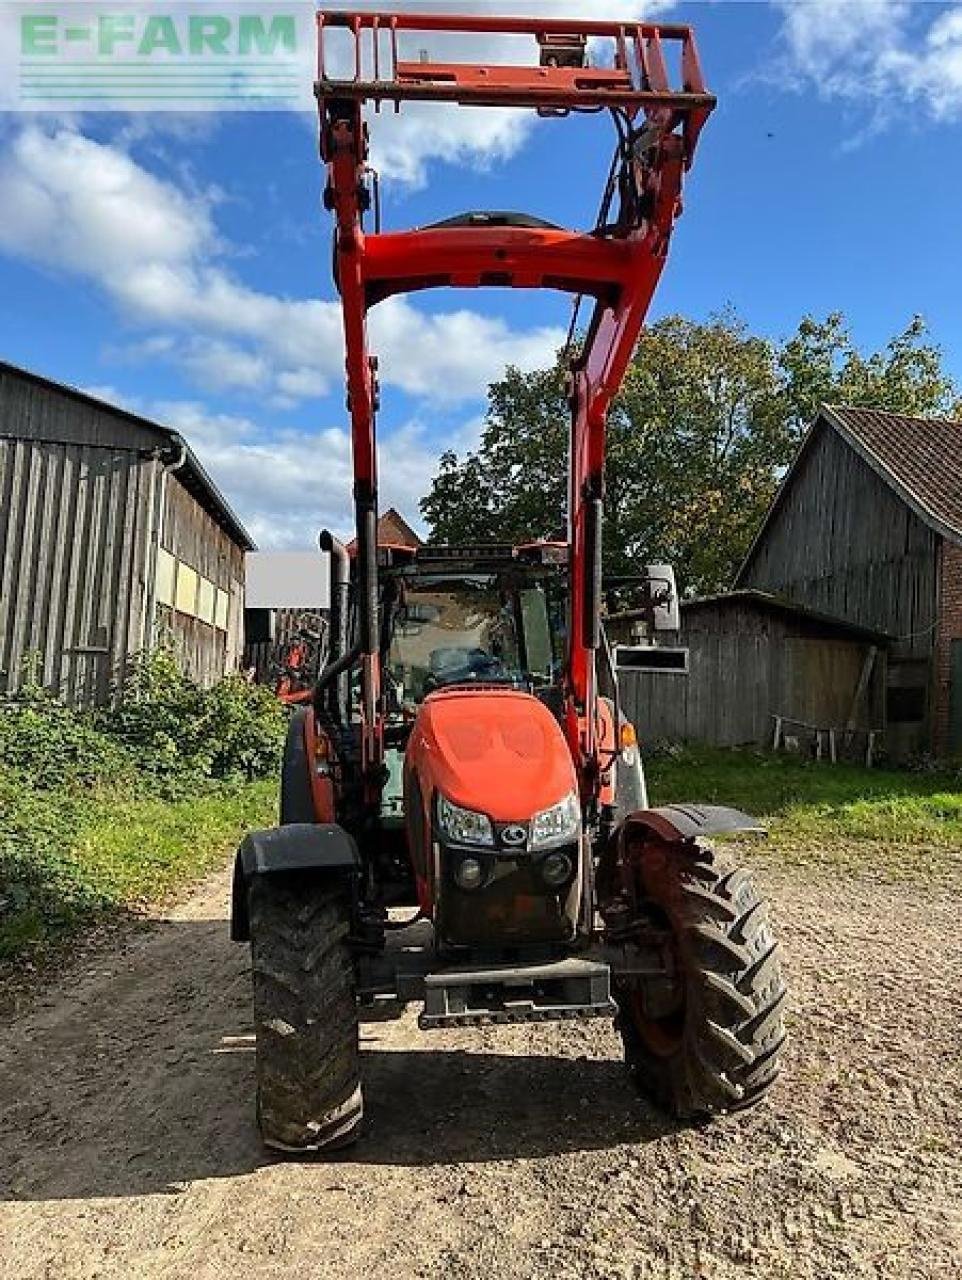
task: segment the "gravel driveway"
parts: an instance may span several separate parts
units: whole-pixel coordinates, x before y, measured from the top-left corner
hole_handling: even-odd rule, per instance
[[[784,1078],[760,1110],[697,1130],[673,1128],[634,1096],[622,1069],[618,1040],[607,1024],[550,1025],[420,1034],[413,1015],[362,1025],[369,1122],[362,1144],[344,1159],[296,1163],[272,1159],[259,1146],[252,1119],[253,1071],[246,950],[226,938],[227,872],[217,875],[168,916],[90,952],[82,972],[67,972],[0,1028],[0,1274],[12,1280],[183,1277],[428,1277],[454,1280],[679,1277],[962,1277],[962,895],[947,887],[873,883],[768,869],[762,879],[775,904],[789,974],[791,1046]]]

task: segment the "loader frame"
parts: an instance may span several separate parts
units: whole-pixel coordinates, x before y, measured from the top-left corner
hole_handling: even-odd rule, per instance
[[[384,705],[380,665],[377,523],[378,493],[376,427],[379,393],[377,360],[370,350],[366,320],[371,307],[393,295],[442,286],[552,289],[593,300],[594,308],[580,350],[571,361],[569,391],[571,417],[568,496],[569,596],[563,726],[579,777],[583,804],[597,798],[602,771],[597,738],[595,655],[600,645],[601,551],[606,415],[628,365],[667,255],[670,237],[681,208],[682,181],[715,98],[706,90],[692,30],[683,25],[416,14],[322,12],[318,14],[317,83],[321,154],[328,170],[323,203],[335,215],[334,269],[343,307],[357,539],[358,659],[361,675],[361,762],[367,804],[377,807],[384,776]],[[587,231],[569,231],[524,216],[480,214],[417,230],[381,233],[363,107],[444,101],[462,106],[528,108],[543,116],[609,111],[617,127],[618,142],[597,225]],[[424,50],[418,62],[402,58],[402,42],[413,34],[532,37],[539,62],[527,66],[432,61]],[[606,45],[612,56],[602,65],[588,65],[589,42]],[[373,204],[378,217],[373,233],[364,228]],[[669,73],[670,51],[678,67],[674,82]]]

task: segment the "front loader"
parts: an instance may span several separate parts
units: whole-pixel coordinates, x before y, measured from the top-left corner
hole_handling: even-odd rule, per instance
[[[696,1118],[750,1106],[775,1082],[784,1038],[779,953],[751,877],[710,844],[712,835],[757,827],[736,810],[694,804],[649,809],[636,733],[622,711],[602,620],[601,554],[606,414],[626,369],[665,260],[687,170],[715,99],[705,89],[692,32],[682,25],[403,14],[320,13],[317,87],[326,206],[333,213],[335,278],[343,306],[356,520],[353,554],[329,533],[321,534],[333,575],[329,659],[310,700],[291,719],[283,765],[280,826],[248,835],[237,854],[231,936],[252,946],[259,1126],[269,1146],[295,1152],[334,1148],[358,1137],[363,1109],[357,1018],[365,1006],[418,1004],[424,1030],[492,1024],[615,1017],[638,1089],[677,1118]],[[442,286],[546,288],[593,300],[593,312],[569,374],[571,420],[567,535],[565,540],[463,547],[377,545],[377,363],[367,347],[367,312],[389,296]],[[587,232],[565,230],[530,215],[476,210],[418,230],[381,232],[363,109],[411,102],[510,107],[562,119],[574,112],[606,113],[616,125],[616,148],[597,223]],[[528,65],[432,61],[423,46],[437,36],[525,38],[533,55]],[[652,623],[672,603],[670,582],[638,584]]]

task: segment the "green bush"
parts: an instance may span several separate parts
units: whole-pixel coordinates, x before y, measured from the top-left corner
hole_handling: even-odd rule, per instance
[[[31,787],[46,790],[63,785],[90,786],[132,782],[138,773],[147,773],[177,791],[208,779],[272,777],[278,770],[287,714],[270,691],[231,674],[206,690],[180,672],[171,653],[161,649],[140,661],[125,689],[123,700],[113,709],[87,711],[66,707],[29,680],[22,692],[0,704],[0,764],[28,779]]]
[[[139,769],[165,778],[196,778],[269,777],[278,769],[286,719],[284,709],[266,688],[250,684],[237,675],[229,675],[206,691],[180,672],[171,653],[159,649],[139,664],[118,707],[101,715],[101,726],[136,758]]]
[[[69,708],[43,691],[31,677],[18,695],[0,703],[0,961],[55,938],[109,910],[157,896],[209,868],[248,827],[271,823],[287,714],[270,692],[232,675],[205,690],[180,673],[170,653],[160,651],[141,661],[116,708],[92,711]],[[248,786],[257,777],[272,780]]]
[[[134,773],[134,763],[124,744],[97,727],[92,717],[68,708],[32,685],[21,694],[0,704],[0,763],[29,781],[31,787],[44,791],[65,785],[86,787],[131,779]]]

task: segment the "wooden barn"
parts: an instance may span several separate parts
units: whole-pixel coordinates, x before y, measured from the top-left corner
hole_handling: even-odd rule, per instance
[[[772,744],[777,725],[783,742],[794,740],[823,752],[865,759],[881,722],[887,638],[877,632],[791,604],[772,595],[752,590],[740,590],[682,603],[680,631],[659,634],[656,647],[634,643],[631,614],[609,619],[622,700],[643,741],[699,742],[723,746]]]
[[[777,593],[802,606],[835,615],[852,624],[887,633],[890,639],[883,711],[886,749],[895,760],[921,751],[941,756],[962,754],[962,424],[840,406],[823,406],[749,551],[735,585]]]
[[[238,665],[243,639],[244,556],[252,541],[182,437],[169,428],[22,369],[0,362],[0,691],[17,691],[33,654],[42,684],[73,704],[102,704],[117,696],[136,656],[162,640],[170,643],[188,673],[207,684]]]

